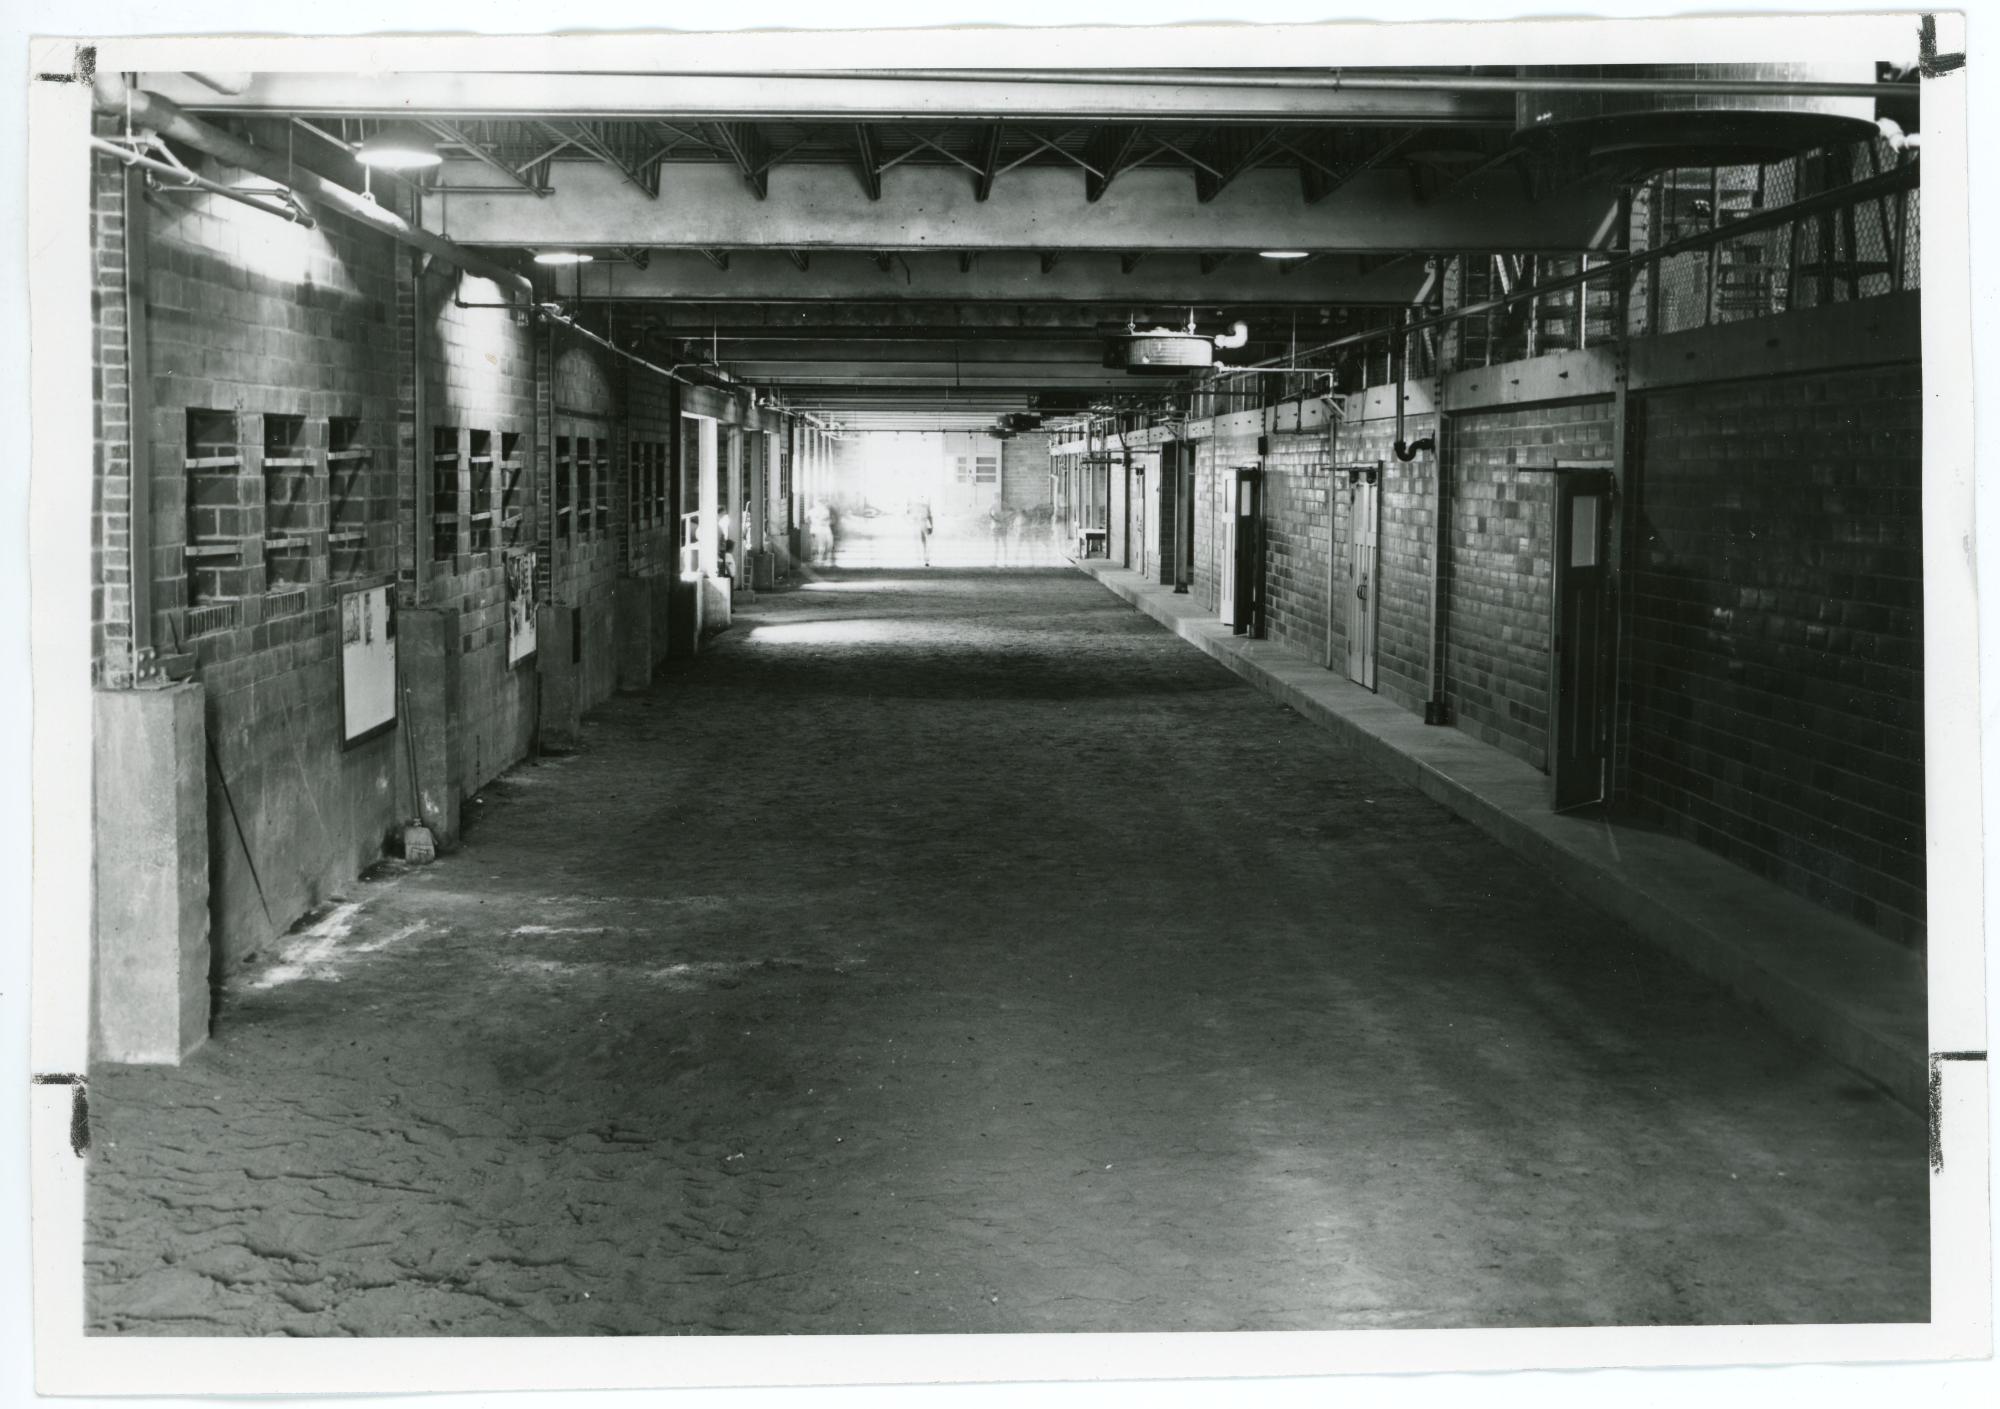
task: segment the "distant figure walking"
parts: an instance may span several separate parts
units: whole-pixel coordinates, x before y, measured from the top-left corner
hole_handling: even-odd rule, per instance
[[[1009,535],[1011,515],[997,497],[988,508],[987,517],[992,544],[994,566],[1005,565],[1009,556]]]
[[[923,565],[928,567],[930,563],[928,551],[928,543],[933,530],[933,521],[928,500],[916,500],[909,504],[906,511],[918,536]]]
[[[832,514],[830,506],[823,499],[813,501],[807,516],[809,558],[813,561],[831,564],[834,553]]]

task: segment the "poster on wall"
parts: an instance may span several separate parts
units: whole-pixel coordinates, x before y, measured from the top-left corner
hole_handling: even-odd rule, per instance
[[[342,644],[341,677],[344,745],[352,746],[391,729],[395,724],[397,683],[394,614],[389,585],[350,590],[340,597],[341,640]]]
[[[533,595],[537,556],[531,549],[509,553],[505,561],[508,637],[508,662],[511,667],[536,651],[535,609]]]

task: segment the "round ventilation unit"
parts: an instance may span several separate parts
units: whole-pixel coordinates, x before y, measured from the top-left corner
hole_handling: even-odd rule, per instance
[[[1595,161],[1627,167],[1710,166],[1766,162],[1814,147],[1864,139],[1875,131],[1875,100],[1868,98],[1652,92],[1585,93],[1524,90],[1516,96],[1516,135],[1574,142]],[[1877,74],[1872,61],[1841,63],[1577,66],[1521,69],[1520,77],[1612,78],[1660,81],[1715,80],[1739,81],[1873,83]]]
[[[1178,374],[1207,369],[1213,365],[1215,344],[1212,338],[1197,334],[1159,330],[1128,335],[1122,341],[1124,366],[1128,372],[1142,374]]]

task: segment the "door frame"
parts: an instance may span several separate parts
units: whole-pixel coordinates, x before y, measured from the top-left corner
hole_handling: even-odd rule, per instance
[[[1372,692],[1378,689],[1380,613],[1380,546],[1381,498],[1386,482],[1387,468],[1385,462],[1379,460],[1334,467],[1335,477],[1344,476],[1345,484],[1335,491],[1349,495],[1347,572],[1343,581],[1338,576],[1342,555],[1334,554],[1334,570],[1342,597],[1353,582],[1360,546],[1359,526],[1352,511],[1352,495],[1357,484],[1365,478],[1372,489],[1374,562],[1370,564],[1369,583],[1372,610],[1365,614],[1371,631],[1366,657],[1368,680],[1360,680],[1353,675],[1352,664],[1355,644],[1351,626],[1351,607],[1346,618],[1351,628],[1345,632],[1347,659],[1339,663],[1348,680]],[[1334,615],[1329,611],[1329,632]],[[1339,519],[1330,513],[1336,525]]]
[[[1552,810],[1565,811],[1601,804],[1610,799],[1615,727],[1613,693],[1619,636],[1612,562],[1620,507],[1616,468],[1612,461],[1556,461],[1551,478],[1551,590],[1546,751]],[[1565,802],[1563,766],[1564,746],[1562,696],[1564,652],[1575,632],[1564,616],[1567,580],[1572,554],[1570,500],[1585,492],[1601,493],[1604,507],[1595,525],[1596,547],[1594,569],[1599,575],[1597,606],[1602,647],[1593,663],[1597,700],[1593,725],[1601,745],[1600,774],[1595,796]]]

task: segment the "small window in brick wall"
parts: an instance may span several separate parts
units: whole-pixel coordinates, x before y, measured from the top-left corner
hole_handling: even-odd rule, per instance
[[[268,415],[263,417],[264,537],[265,590],[274,594],[304,587],[312,581],[319,538],[324,529],[326,506],[322,500],[316,458],[306,440],[306,422],[302,416]]]
[[[595,525],[600,536],[609,533],[611,528],[611,440],[600,438],[595,441],[594,481]]]
[[[979,484],[997,484],[999,477],[999,457],[990,455],[980,455],[975,458],[974,481]]]
[[[525,472],[521,460],[520,433],[502,432],[500,436],[500,457],[498,467],[500,482],[501,539],[503,546],[512,547],[520,543],[524,521],[524,484]]]
[[[372,452],[361,443],[361,420],[353,417],[336,417],[328,419],[326,426],[330,576],[340,580],[367,575],[367,530],[373,515],[372,479],[374,470]]]
[[[665,442],[653,442],[651,446],[652,456],[652,477],[650,490],[653,508],[653,521],[656,525],[665,524],[668,512],[668,480],[670,469],[670,446]]]
[[[234,412],[190,408],[186,413],[186,524],[184,549],[187,574],[187,610],[183,634],[191,637],[235,624],[233,600],[247,594],[251,569],[244,557],[244,544],[250,533],[253,484],[243,473],[243,461]]]
[[[555,462],[554,491],[555,495],[553,532],[555,537],[564,541],[570,540],[572,526],[572,449],[570,437],[558,436],[555,441]]]
[[[628,443],[628,482],[632,489],[628,497],[628,523],[633,530],[643,529],[651,524],[652,508],[650,496],[650,478],[651,468],[648,448],[644,442],[633,441]]]
[[[458,551],[459,533],[461,467],[458,428],[437,426],[434,430],[433,474],[433,537],[432,556],[434,561],[449,561]]]
[[[490,551],[493,545],[494,495],[495,481],[491,431],[476,430],[469,432],[468,457],[470,491],[467,520],[469,525],[470,551],[477,553]]]
[[[592,534],[594,498],[593,479],[595,460],[591,439],[579,436],[574,443],[576,474],[576,520],[578,541],[587,541]]]

